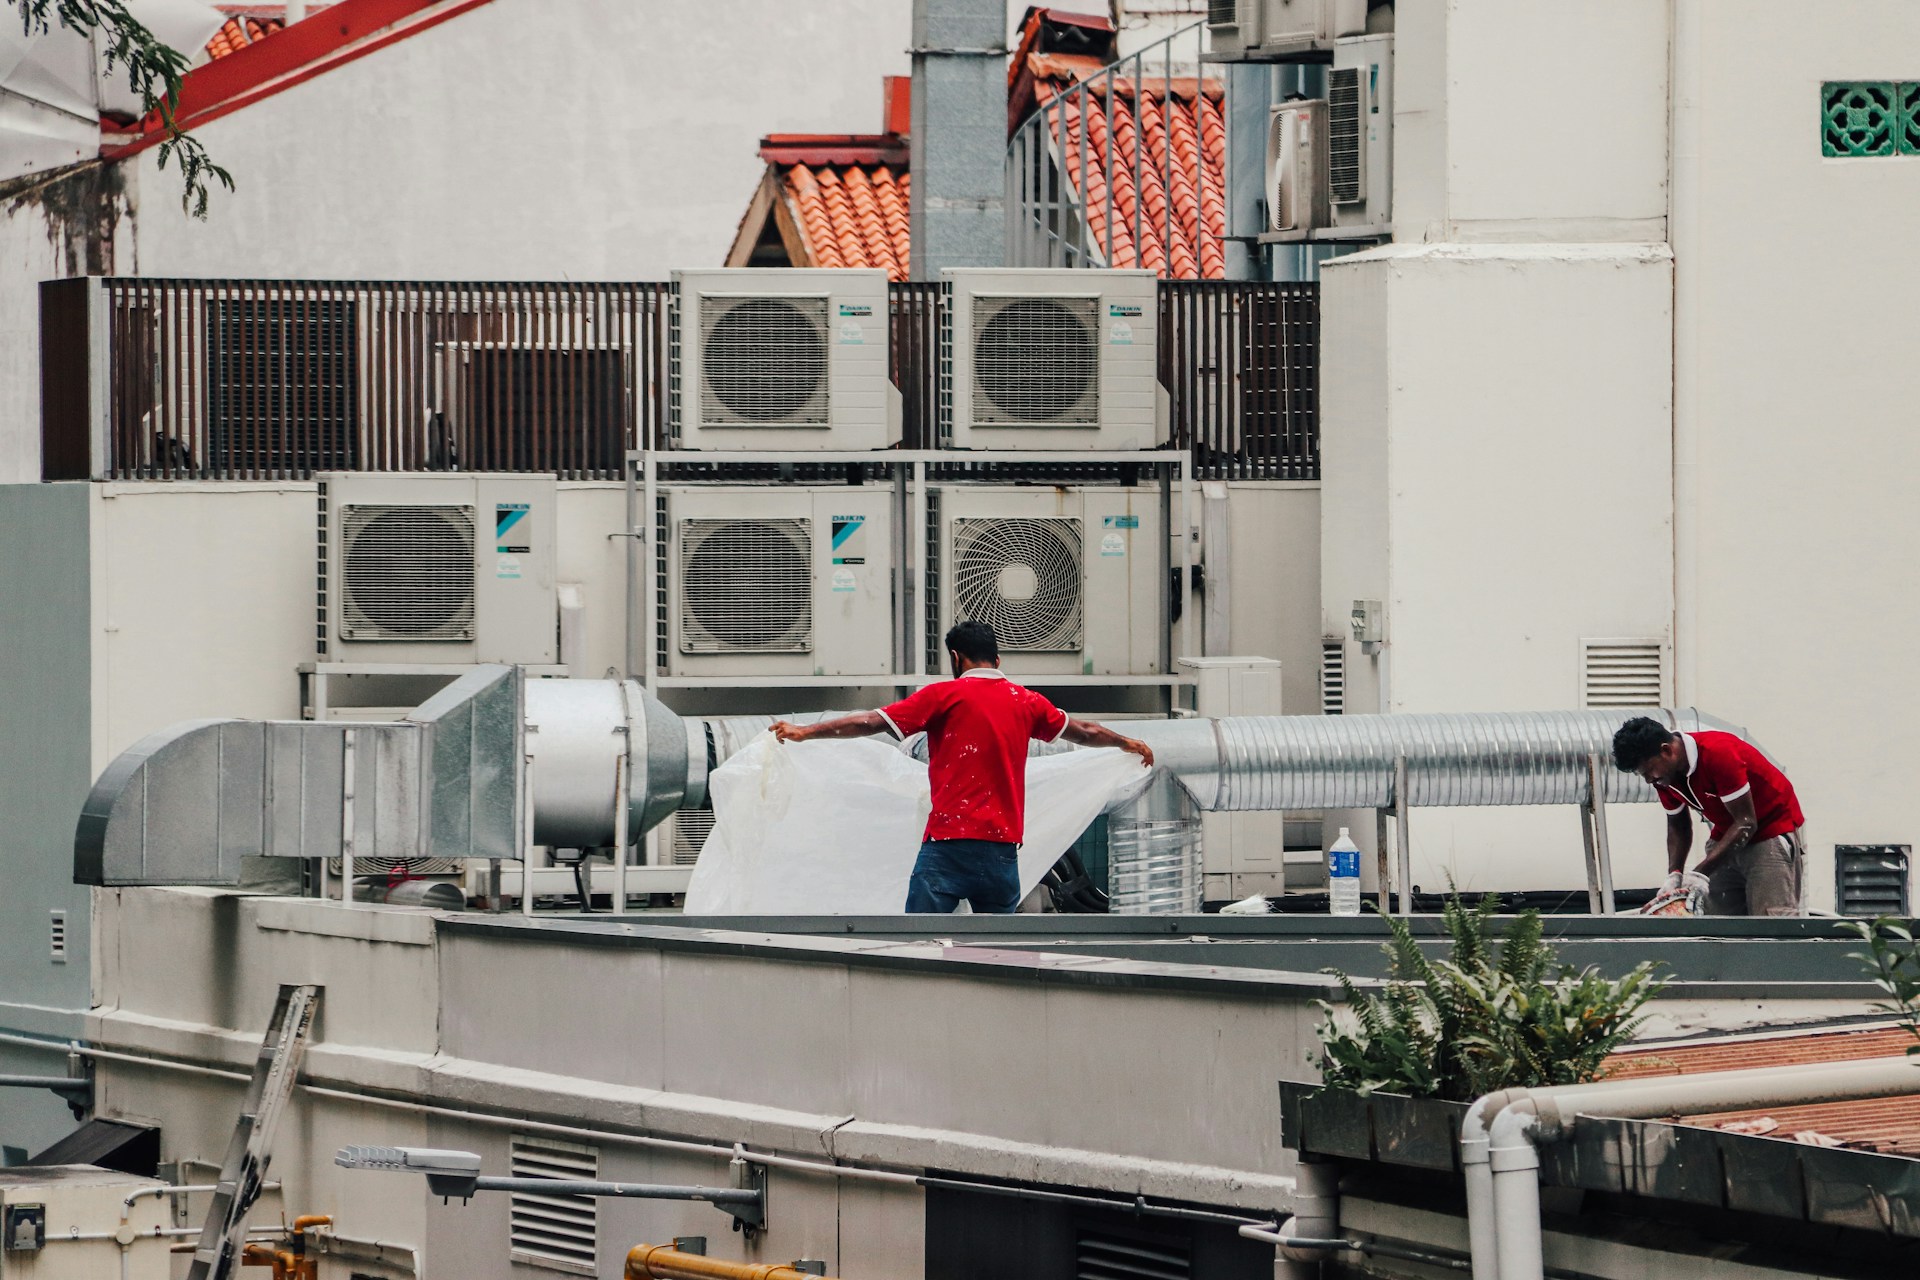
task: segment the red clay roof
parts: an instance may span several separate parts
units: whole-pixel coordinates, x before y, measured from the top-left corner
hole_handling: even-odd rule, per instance
[[[1618,1053],[1610,1060],[1610,1079],[1682,1074],[1905,1055],[1915,1038],[1902,1027],[1878,1027],[1852,1030],[1752,1037],[1700,1045],[1658,1046]],[[1771,1121],[1773,1125],[1764,1136],[1797,1141],[1802,1134],[1818,1135],[1841,1144],[1906,1155],[1920,1155],[1920,1095],[1783,1107],[1681,1117],[1680,1123],[1713,1129]]]
[[[906,280],[910,263],[908,208],[910,180],[903,164],[898,172],[888,164],[793,165],[784,170],[782,191],[811,251],[814,265],[824,267],[875,267],[885,269],[892,281]]]
[[[230,17],[204,48],[210,61],[222,58],[283,29],[285,24],[282,17],[257,17],[243,14]]]

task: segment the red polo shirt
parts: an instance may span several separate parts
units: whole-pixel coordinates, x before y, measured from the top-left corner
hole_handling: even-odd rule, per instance
[[[1732,823],[1725,803],[1750,793],[1759,825],[1751,841],[1755,843],[1791,832],[1804,824],[1804,818],[1791,782],[1762,752],[1738,736],[1722,732],[1680,733],[1689,771],[1677,787],[1661,786],[1657,788],[1663,808],[1670,816],[1691,808],[1699,812],[1710,825],[1710,839],[1719,839]]]
[[[1069,718],[1045,698],[1013,682],[995,668],[974,668],[955,679],[927,686],[879,713],[902,739],[924,729],[928,736],[932,807],[924,838],[929,841],[967,839],[1017,844],[1023,840],[1025,769],[1030,738],[1053,742],[1065,730]]]

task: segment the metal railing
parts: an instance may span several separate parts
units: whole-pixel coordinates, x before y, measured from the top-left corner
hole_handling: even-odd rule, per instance
[[[1225,271],[1226,204],[1222,181],[1226,133],[1222,82],[1207,77],[1202,61],[1205,22],[1196,22],[1070,86],[1041,80],[1039,107],[1012,132],[1006,154],[1007,261],[1009,266],[1146,268],[1172,279],[1223,278]]]
[[[318,471],[540,471],[571,479],[621,479],[627,450],[668,444],[671,296],[666,284],[397,283],[113,279],[56,281],[42,295],[43,371],[43,474],[46,479],[179,480],[303,480]],[[1169,280],[1160,289],[1159,375],[1168,393],[1174,445],[1192,449],[1197,476],[1211,479],[1312,479],[1317,477],[1317,285]],[[937,448],[944,293],[937,282],[892,285],[890,368],[902,399],[904,448]]]

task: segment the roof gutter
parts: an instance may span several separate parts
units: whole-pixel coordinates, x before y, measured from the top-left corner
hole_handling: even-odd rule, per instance
[[[1539,1187],[1540,1147],[1568,1138],[1582,1118],[1638,1119],[1920,1094],[1920,1059],[1899,1057],[1612,1081],[1539,1089],[1507,1090],[1483,1096],[1472,1104],[1462,1124],[1460,1142],[1467,1194],[1473,1280],[1543,1280],[1544,1266]]]

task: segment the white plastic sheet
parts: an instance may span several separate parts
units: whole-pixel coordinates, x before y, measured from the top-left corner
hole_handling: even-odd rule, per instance
[[[709,781],[717,820],[696,865],[685,900],[688,915],[901,914],[930,807],[927,767],[896,748],[876,740],[828,741],[781,745],[767,732],[719,767]],[[1139,759],[1114,749],[1072,751],[1028,760],[1025,840],[1018,858],[1022,896],[1029,892],[1106,806],[1143,782],[1147,774]]]

